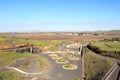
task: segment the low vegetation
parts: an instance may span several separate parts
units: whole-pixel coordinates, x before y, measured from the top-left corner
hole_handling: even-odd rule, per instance
[[[100,56],[96,54],[95,54],[86,48],[84,48],[84,60],[85,72],[85,76],[86,80],[101,80],[101,79],[107,72],[112,66],[114,63],[111,59]]]
[[[0,43],[6,41],[6,38],[2,37],[0,37]]]
[[[25,77],[21,77],[20,75],[22,75],[14,71],[9,70],[11,71],[1,72],[0,75],[0,80],[26,80]]]
[[[36,54],[26,53],[28,52],[23,53],[19,53],[5,52],[0,52],[0,68],[1,68],[11,65],[13,62],[14,64],[16,60],[23,59],[28,59],[21,65],[19,65],[25,68],[29,67],[27,66],[30,65],[31,61],[30,63],[30,59],[36,59],[39,63],[40,71],[38,72],[42,71],[46,71],[46,67],[48,70],[48,65],[49,65],[48,61],[42,57]],[[0,79],[5,80],[26,80],[26,78],[22,76],[23,75],[15,71],[11,70],[8,71],[0,72]]]
[[[104,41],[120,41],[120,37],[115,37],[111,39],[104,39]]]
[[[80,55],[80,52],[75,52],[72,54],[76,55]]]
[[[111,67],[114,64],[112,60],[93,54],[86,48],[85,49],[85,67],[85,72],[86,80],[101,80],[101,79]],[[38,40],[20,39],[7,39],[0,37],[0,43],[5,43],[13,46],[14,45],[26,43],[31,45],[43,47],[41,48],[45,49],[43,48],[47,47],[46,50],[53,51],[60,50],[62,43],[68,42],[78,42],[81,40]],[[37,59],[35,60],[39,61],[41,71],[46,69],[49,63],[44,58],[39,56],[40,55],[28,53],[27,52],[23,53],[19,53],[5,52],[0,52],[0,68],[2,68],[8,66],[13,63],[17,60],[22,58],[33,59]],[[120,48],[120,44],[119,42],[111,43],[113,42],[108,42],[106,43],[93,43],[88,46],[88,47],[94,51],[96,51],[101,54],[104,55],[114,56],[115,57],[120,56],[118,53],[120,53],[119,46]],[[0,75],[0,79],[7,80],[25,80],[24,78],[19,75],[19,73],[9,70],[11,71],[1,72]],[[63,56],[67,57],[71,60],[78,60],[80,59],[76,56],[81,54],[77,52],[73,53],[72,52],[71,50],[71,54],[67,53],[63,53]],[[50,55],[52,59],[57,59],[57,62],[66,63],[68,63],[68,60],[63,59],[62,57],[57,55],[58,54],[50,54],[49,57]],[[78,66],[73,64],[67,64],[63,65],[63,69],[74,70],[78,68]],[[23,67],[27,68],[30,63],[29,59],[28,61],[24,62]],[[75,78],[72,80],[79,80],[79,78]],[[113,52],[116,54],[111,54],[109,53]],[[70,52],[69,50],[68,52]]]
[[[55,51],[60,50],[60,45],[55,45],[50,47],[46,50],[52,51]]]
[[[15,47],[15,46],[19,47],[18,44],[20,45],[21,44],[26,44],[26,46],[32,45],[35,46],[39,46],[43,49],[47,50],[52,51],[60,50],[61,43],[65,42],[67,40],[35,40],[21,39],[5,39],[0,37],[0,43],[4,44],[5,45],[1,45],[6,47],[7,45],[7,48]]]
[[[36,54],[35,56],[35,54],[27,53],[28,52],[23,53],[19,53],[5,52],[0,52],[0,64],[1,62],[0,67],[1,68],[5,67],[13,63],[17,60],[23,58],[32,58],[33,60],[33,58],[39,61],[41,69],[41,70],[45,69],[48,64],[48,62],[42,57],[40,57],[40,56]]]
[[[78,68],[78,66],[73,64],[67,64],[63,65],[63,68],[69,70],[74,70]]]
[[[76,78],[71,79],[73,80],[80,80],[80,79],[76,77]]]
[[[88,48],[95,52],[105,56],[111,56],[109,57],[119,58],[120,60],[120,42],[110,42],[106,41],[108,42],[104,42],[90,43],[92,44],[88,45]]]
[[[79,57],[75,56],[72,56],[68,58],[71,60],[79,60]]]
[[[69,61],[62,58],[60,59],[59,59],[55,62],[57,63],[62,64],[70,62]]]

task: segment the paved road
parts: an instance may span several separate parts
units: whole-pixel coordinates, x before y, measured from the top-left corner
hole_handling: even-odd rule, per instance
[[[52,79],[53,80],[72,80],[74,78],[79,78],[79,80],[82,80],[82,59],[80,55],[79,56],[80,60],[76,61],[69,60],[69,64],[70,63],[74,64],[78,66],[78,69],[74,70],[66,70],[62,68],[62,65],[64,64],[58,64],[54,61],[56,60],[51,59],[50,55],[49,57],[48,54],[44,54],[44,53],[40,56],[44,56],[43,57],[47,58],[48,62],[49,60],[51,64],[50,66],[52,66],[51,70],[47,73],[48,77]],[[77,48],[75,48],[71,50],[79,51],[79,49]],[[68,60],[69,59],[65,58],[66,59]],[[47,77],[46,75],[45,77]]]

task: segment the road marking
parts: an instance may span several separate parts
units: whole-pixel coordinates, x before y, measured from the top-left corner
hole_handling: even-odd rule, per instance
[[[39,73],[30,73],[26,72],[14,67],[6,67],[6,68],[15,70],[23,74],[30,75],[30,74],[32,75],[39,74],[43,74],[41,72]]]

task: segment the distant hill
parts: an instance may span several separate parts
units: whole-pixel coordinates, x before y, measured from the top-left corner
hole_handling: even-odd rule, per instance
[[[99,31],[93,31],[96,32],[118,32],[116,33],[120,32],[120,30],[110,30],[106,31],[102,30],[97,30]]]
[[[110,32],[120,32],[120,30],[110,30]]]

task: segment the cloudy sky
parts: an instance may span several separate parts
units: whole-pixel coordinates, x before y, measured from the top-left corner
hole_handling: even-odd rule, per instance
[[[120,29],[120,0],[0,0],[0,32],[18,32],[45,31],[86,31],[105,30],[116,30]]]

